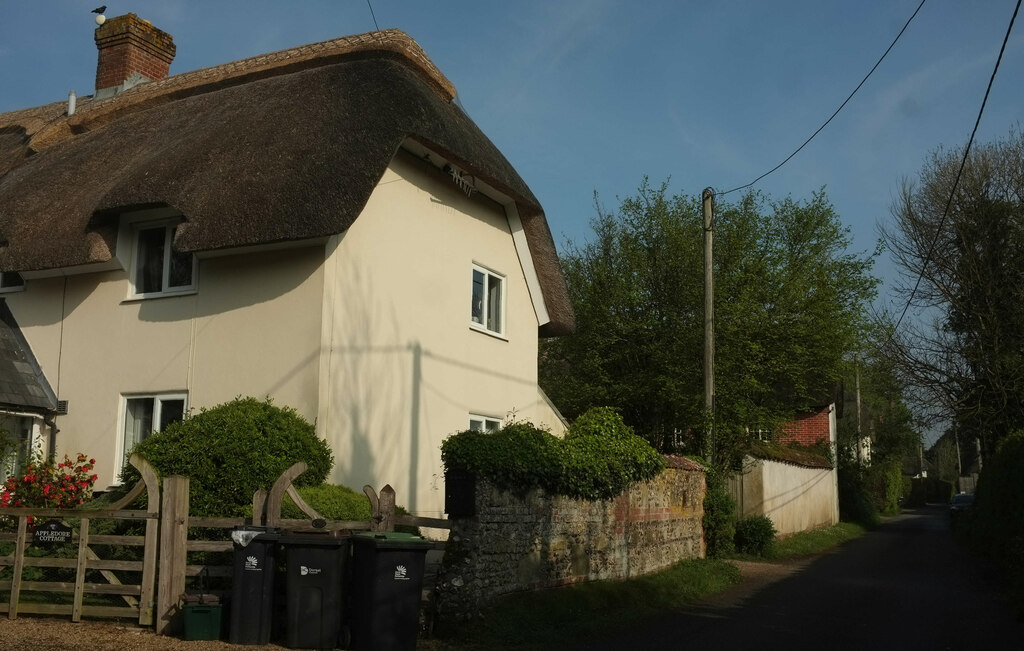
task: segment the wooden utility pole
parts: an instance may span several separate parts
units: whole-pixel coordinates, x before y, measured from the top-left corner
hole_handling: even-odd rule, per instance
[[[859,359],[855,356],[855,374],[856,402],[857,416],[856,420],[857,434],[857,446],[856,457],[858,461],[866,461],[863,449],[862,430],[862,414],[861,395],[859,365]]]
[[[714,193],[711,187],[704,189],[703,193],[704,269],[705,301],[704,384],[705,409],[712,414],[714,413],[714,311],[713,300],[714,296],[713,285],[713,201]]]

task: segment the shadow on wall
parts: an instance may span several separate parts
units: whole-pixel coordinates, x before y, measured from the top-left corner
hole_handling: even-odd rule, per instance
[[[324,303],[332,345],[327,356],[326,386],[322,390],[329,408],[321,411],[320,428],[336,452],[335,481],[358,487],[368,483],[378,489],[386,483],[394,486],[400,503],[419,515],[429,514],[421,499],[435,491],[429,513],[440,515],[442,469],[439,448],[443,438],[467,426],[472,407],[463,393],[464,387],[495,380],[496,390],[532,398],[519,408],[533,408],[540,402],[535,377],[521,377],[493,368],[464,361],[436,352],[424,344],[418,327],[398,311],[397,301],[381,295],[365,267],[345,259],[340,270],[326,272],[341,279],[334,304]]]

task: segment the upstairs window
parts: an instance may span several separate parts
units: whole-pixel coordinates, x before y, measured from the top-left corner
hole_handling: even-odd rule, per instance
[[[505,278],[497,273],[474,264],[472,271],[471,327],[482,329],[500,335],[504,334],[505,318],[504,310],[505,296]]]
[[[0,272],[0,292],[18,291],[24,289],[25,284],[23,279],[19,273],[15,272]]]
[[[194,292],[196,288],[197,262],[194,255],[174,251],[172,244],[177,225],[168,223],[138,225],[134,231],[133,256],[131,273],[133,297],[146,297]]]

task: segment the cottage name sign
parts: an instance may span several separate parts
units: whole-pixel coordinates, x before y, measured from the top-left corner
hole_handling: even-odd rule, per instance
[[[36,526],[33,532],[33,543],[46,546],[51,546],[59,544],[65,544],[71,541],[73,531],[72,528],[57,520],[51,520]]]

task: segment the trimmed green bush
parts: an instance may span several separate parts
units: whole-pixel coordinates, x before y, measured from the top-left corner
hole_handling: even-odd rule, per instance
[[[762,557],[769,555],[774,545],[777,532],[771,519],[765,515],[751,515],[742,518],[736,523],[735,538],[735,548],[738,552]]]
[[[369,499],[364,495],[346,486],[326,484],[315,486],[305,486],[297,489],[300,496],[304,501],[326,519],[331,520],[368,520],[371,516],[371,509]],[[294,503],[289,496],[285,495],[282,503],[281,514],[284,519],[303,519],[307,517]]]
[[[190,478],[190,513],[199,516],[240,516],[251,503],[253,494],[258,488],[268,489],[282,472],[298,461],[306,462],[309,469],[295,480],[296,487],[323,484],[333,464],[333,455],[326,442],[317,437],[313,426],[292,408],[274,406],[270,399],[237,398],[229,402],[202,411],[149,436],[133,450],[147,460],[161,476],[182,475]],[[139,479],[139,472],[126,463],[121,480],[131,486]]]
[[[904,486],[904,479],[902,473],[902,465],[899,458],[890,458],[883,463],[871,465],[866,471],[865,479],[866,489],[870,495],[876,510],[885,515],[894,515],[900,511],[900,500],[903,496]]]
[[[642,438],[636,436],[612,408],[595,408],[582,415],[569,429],[564,439],[559,439],[547,431],[525,422],[511,423],[495,432],[465,431],[449,437],[442,445],[442,459],[447,471],[464,471],[487,479],[504,488],[521,492],[536,487],[555,494],[584,499],[604,499],[618,496],[633,483],[656,477],[664,467],[664,459]]]

